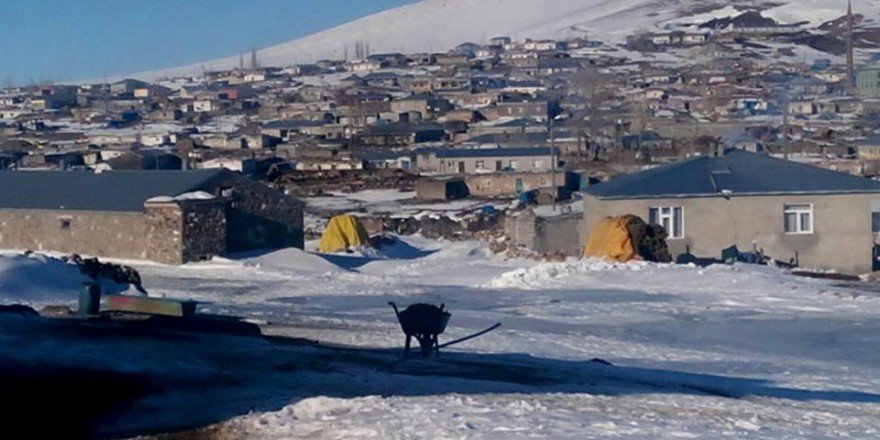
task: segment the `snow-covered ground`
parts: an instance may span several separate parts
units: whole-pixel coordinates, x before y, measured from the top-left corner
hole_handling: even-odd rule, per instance
[[[0,353],[7,362],[98,366],[176,384],[139,400],[102,429],[112,434],[176,429],[221,422],[207,429],[219,438],[585,438],[600,436],[635,438],[780,438],[877,437],[880,433],[880,353],[875,342],[880,326],[880,301],[871,284],[843,286],[833,282],[796,278],[773,268],[749,266],[696,267],[634,263],[626,265],[577,260],[555,263],[502,259],[475,242],[441,242],[411,237],[377,255],[318,255],[293,249],[177,267],[137,264],[150,294],[205,301],[202,312],[240,315],[262,325],[264,333],[282,337],[276,341],[217,335],[136,339],[47,337],[36,320],[0,317]],[[387,301],[445,303],[453,315],[444,342],[502,322],[501,330],[450,348],[438,359],[399,361],[403,338]],[[29,291],[43,292],[28,301],[34,305],[74,301],[75,294],[59,287],[81,280],[55,261],[6,257],[0,260],[0,297],[3,303],[21,302]],[[320,346],[289,337],[320,341]]]

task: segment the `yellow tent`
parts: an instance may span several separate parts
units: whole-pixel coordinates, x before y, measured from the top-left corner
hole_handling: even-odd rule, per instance
[[[326,230],[322,236],[318,248],[319,252],[328,253],[333,253],[345,251],[353,247],[370,246],[369,235],[364,226],[358,218],[350,215],[340,215],[332,218],[328,223]]]
[[[627,262],[640,258],[633,243],[628,230],[630,223],[637,221],[638,217],[630,215],[625,215],[618,217],[608,217],[600,221],[593,227],[583,252],[583,257],[596,257],[621,262]]]

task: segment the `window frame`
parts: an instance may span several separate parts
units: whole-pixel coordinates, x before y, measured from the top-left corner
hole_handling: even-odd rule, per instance
[[[649,223],[654,223],[663,226],[668,235],[668,239],[679,240],[686,238],[685,217],[685,210],[683,206],[650,206],[648,215]],[[680,230],[676,231],[676,227],[675,215],[676,211],[680,212]],[[668,228],[663,224],[664,218],[668,219],[670,227]],[[657,213],[656,218],[651,219],[653,210]],[[669,211],[666,213],[663,211]]]
[[[783,230],[785,235],[811,235],[815,233],[815,222],[814,203],[786,203],[783,207]],[[790,214],[796,214],[795,231],[788,231],[786,217]],[[803,227],[803,214],[809,214],[809,229]],[[798,208],[798,207],[808,206],[808,209]]]

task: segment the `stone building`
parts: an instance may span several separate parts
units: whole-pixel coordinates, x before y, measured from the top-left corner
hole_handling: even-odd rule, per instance
[[[416,187],[418,199],[432,201],[451,200],[469,197],[486,198],[514,198],[523,193],[540,189],[549,189],[556,185],[558,196],[563,199],[567,198],[580,187],[580,176],[570,172],[562,171],[532,173],[500,172],[484,174],[472,174],[460,176],[432,177],[426,177],[420,178]]]
[[[575,191],[579,190],[579,178],[575,174],[563,171],[546,171],[544,172],[505,172],[486,174],[475,174],[465,176],[465,181],[471,196],[489,198],[512,198],[522,193],[539,189],[556,187],[560,198],[567,198]]]
[[[68,252],[112,258],[143,259],[169,264],[176,264],[207,259],[213,256],[256,249],[303,246],[303,203],[235,173],[223,169],[186,171],[120,171],[108,172],[6,171],[0,173],[0,248]]]

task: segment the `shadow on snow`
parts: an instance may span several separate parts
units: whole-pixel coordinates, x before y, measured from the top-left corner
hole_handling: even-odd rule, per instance
[[[318,253],[316,254],[327,261],[344,269],[354,271],[374,261],[391,260],[415,260],[429,256],[438,251],[434,250],[426,250],[420,249],[409,244],[402,240],[396,238],[392,238],[378,249],[370,249],[368,254],[358,253],[338,253],[334,254]]]
[[[33,424],[35,433],[56,430],[67,437],[116,437],[192,429],[256,411],[274,411],[307,398],[319,396],[346,398],[370,396],[433,396],[451,394],[474,395],[496,393],[537,394],[541,393],[584,394],[616,396],[647,394],[681,394],[738,399],[751,397],[853,403],[880,403],[880,395],[852,390],[814,390],[785,387],[767,380],[690,373],[668,370],[615,366],[599,361],[568,361],[515,354],[442,353],[438,359],[400,359],[401,350],[365,349],[325,346],[306,340],[259,336],[257,327],[242,323],[194,328],[179,321],[160,320],[134,323],[67,321],[1,316],[0,333],[6,336],[1,350],[0,375],[7,400],[17,403],[9,416],[11,421],[53,416],[53,423]]]

